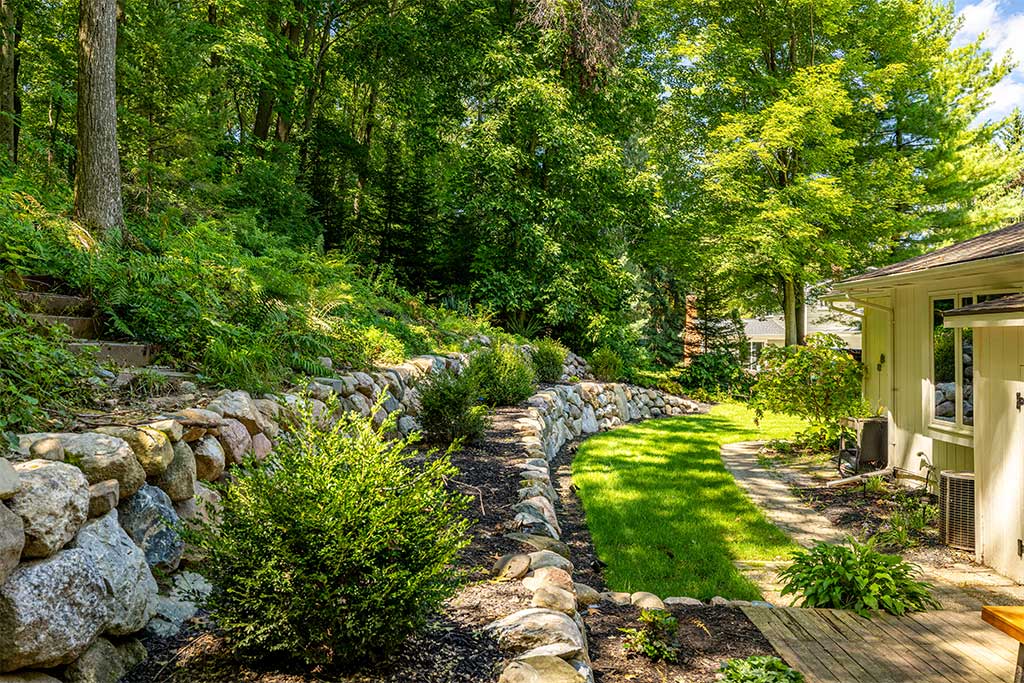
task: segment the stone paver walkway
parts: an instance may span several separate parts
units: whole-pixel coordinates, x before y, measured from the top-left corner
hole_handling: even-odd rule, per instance
[[[723,463],[752,500],[774,524],[786,532],[801,546],[810,547],[821,541],[836,543],[844,541],[847,534],[811,508],[791,491],[791,482],[760,466],[758,462],[758,454],[764,442],[743,442],[722,446],[721,453]],[[1024,605],[1024,587],[986,567],[974,564],[957,563],[950,566],[921,565],[923,578],[934,586],[934,594],[946,611],[980,612],[982,605]],[[766,600],[778,604],[788,604],[791,600],[778,595],[781,588],[777,573],[787,562],[737,562],[742,572],[760,588]]]

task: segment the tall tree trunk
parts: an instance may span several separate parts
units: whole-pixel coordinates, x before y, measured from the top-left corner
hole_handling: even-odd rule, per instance
[[[16,82],[15,31],[15,12],[12,4],[13,0],[0,0],[0,151],[7,160],[13,163],[16,159],[16,141],[15,102],[17,86]]]
[[[13,108],[14,112],[13,153],[13,161],[17,166],[19,158],[19,145],[22,117],[22,101],[20,84],[21,54],[19,46],[23,30],[24,20],[24,13],[18,10],[16,17],[14,40],[14,56],[13,79],[14,87]]]
[[[116,74],[115,69],[118,9],[116,0],[81,0],[80,7],[78,45],[78,93],[75,189],[74,205],[76,217],[87,227],[110,231],[124,228],[120,168],[117,139]]]
[[[807,315],[806,304],[806,296],[802,282],[795,282],[794,287],[796,298],[796,316],[797,332],[796,336],[798,345],[804,345],[806,338]]]
[[[785,337],[785,345],[791,346],[800,344],[798,316],[799,316],[799,307],[797,301],[796,284],[793,278],[786,276],[783,281],[783,302]]]
[[[259,93],[255,115],[253,129],[253,138],[260,141],[266,141],[268,137],[273,110],[274,99],[272,89],[268,86],[263,86]]]

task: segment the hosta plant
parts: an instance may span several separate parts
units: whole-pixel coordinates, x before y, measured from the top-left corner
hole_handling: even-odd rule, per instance
[[[809,550],[795,553],[793,563],[779,574],[784,583],[782,596],[793,595],[800,606],[851,610],[863,616],[870,616],[873,611],[882,610],[897,615],[939,607],[939,603],[931,594],[929,584],[919,579],[919,568],[897,556],[876,551],[874,541],[861,542],[851,539],[844,545],[820,543]]]

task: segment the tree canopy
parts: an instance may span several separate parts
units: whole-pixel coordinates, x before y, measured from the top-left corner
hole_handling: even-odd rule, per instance
[[[801,340],[800,311],[813,285],[947,241],[1003,225],[1022,216],[1020,114],[1005,122],[978,122],[989,92],[1011,68],[974,44],[954,47],[958,22],[950,5],[924,0],[791,0],[768,4],[731,0],[665,0],[496,3],[485,0],[242,0],[196,4],[156,1],[120,5],[117,27],[117,130],[126,228],[144,248],[148,236],[241,215],[300,250],[345,252],[368,273],[386,273],[404,287],[452,308],[481,307],[509,330],[556,335],[581,352],[605,346],[670,364],[679,358],[686,296],[715,289],[716,306],[786,310],[790,341]],[[0,82],[0,142],[8,149],[6,168],[43,196],[63,196],[83,172],[79,54],[80,2],[3,0]]]

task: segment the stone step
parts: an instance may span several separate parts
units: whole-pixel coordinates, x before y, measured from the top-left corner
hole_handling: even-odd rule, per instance
[[[77,339],[94,339],[96,335],[96,326],[95,321],[92,317],[77,316],[51,315],[39,313],[30,313],[29,316],[43,325],[52,326],[62,325],[68,329],[71,335]]]
[[[82,341],[68,344],[68,349],[76,353],[80,353],[94,351],[96,362],[110,362],[123,367],[143,367],[149,365],[155,356],[156,350],[155,346],[151,344],[123,342],[93,341]]]
[[[37,313],[68,316],[72,315],[85,316],[92,314],[93,310],[93,302],[88,298],[77,296],[34,291],[16,291],[15,295],[23,310],[32,313]]]

